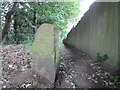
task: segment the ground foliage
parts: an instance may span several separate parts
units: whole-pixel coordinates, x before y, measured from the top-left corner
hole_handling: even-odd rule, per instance
[[[88,87],[86,88],[94,88],[98,86],[100,88],[118,88],[120,83],[119,81],[119,77],[110,75],[109,73],[105,71],[99,66],[97,66],[97,64],[91,60],[89,56],[82,52],[69,51],[69,49],[65,49],[60,52],[61,55],[60,60],[60,66],[59,71],[57,74],[57,78],[55,83],[55,87],[58,88],[82,88]],[[1,79],[0,80],[0,84],[2,84],[2,88],[13,88],[11,87],[20,88],[47,88],[40,80],[39,82],[36,74],[35,75],[34,73],[32,77],[32,73],[27,71],[30,71],[32,67],[32,61],[31,54],[32,54],[30,50],[27,49],[30,48],[30,45],[27,45],[21,44],[19,45],[11,45],[5,46],[0,48],[0,61],[1,65],[0,70],[0,75]],[[84,87],[85,80],[86,82],[87,80],[87,85],[86,83]],[[79,53],[77,56],[76,53]],[[14,78],[15,76],[16,78],[16,79]],[[70,49],[72,50],[72,48]],[[74,55],[73,53],[74,52]]]

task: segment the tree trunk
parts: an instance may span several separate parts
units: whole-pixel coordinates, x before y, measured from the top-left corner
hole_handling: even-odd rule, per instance
[[[11,10],[9,11],[8,12],[5,17],[5,25],[2,32],[2,43],[4,43],[7,37],[8,33],[8,32],[10,29],[10,25],[12,17],[12,16],[16,11],[18,9],[16,9],[18,5],[18,2],[14,2],[14,4]]]
[[[33,32],[34,34],[37,28],[37,13],[38,12],[34,11],[34,19],[33,23],[34,21],[34,26],[35,26],[33,30]]]
[[[14,16],[14,40],[17,45],[18,43],[17,35],[18,31],[18,27],[17,16],[17,11]]]

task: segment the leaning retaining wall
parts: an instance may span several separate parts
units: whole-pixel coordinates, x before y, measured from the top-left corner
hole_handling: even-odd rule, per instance
[[[104,69],[105,67],[107,71],[108,70],[112,72],[116,72],[115,71],[120,65],[120,63],[118,63],[118,3],[116,2],[96,2],[92,4],[89,10],[85,13],[84,17],[80,20],[76,27],[72,29],[70,33],[68,35],[66,40],[64,40],[64,43],[71,45],[82,50],[87,53],[94,58],[95,58],[98,52],[102,54],[107,54],[109,58],[108,60],[103,63]]]

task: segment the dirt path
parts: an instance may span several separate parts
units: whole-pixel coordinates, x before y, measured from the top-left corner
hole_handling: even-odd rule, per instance
[[[65,47],[61,50],[60,63],[60,70],[58,74],[56,85],[56,88],[101,88],[105,87],[107,83],[106,81],[107,77],[106,76],[110,74],[102,70],[101,69],[100,67],[96,66],[94,62],[92,61],[91,61],[90,57],[81,51],[79,51],[76,49],[72,47],[68,46],[63,46]]]
[[[60,59],[59,57],[60,63],[60,67],[56,76],[55,88],[103,88],[110,85],[114,85],[107,77],[111,75],[109,73],[104,71],[91,60],[90,57],[83,52],[72,47],[68,46],[64,46],[61,50],[60,55]],[[32,65],[32,61],[31,54],[30,50],[26,50],[24,46],[24,45],[9,45],[3,48],[0,48],[0,61],[1,65],[0,70],[0,84],[2,88],[10,88],[14,87],[19,88],[47,88],[46,83],[48,82],[41,83],[44,81],[42,80],[41,82],[41,80],[35,73],[31,72]]]

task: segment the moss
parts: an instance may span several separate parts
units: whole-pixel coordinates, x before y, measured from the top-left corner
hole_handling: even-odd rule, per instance
[[[55,65],[56,67],[56,62],[58,63],[59,50],[58,47],[59,49],[58,44],[58,36],[59,38],[58,34],[54,28],[54,26],[50,24],[42,24],[38,30],[37,31],[35,36],[35,40],[32,45],[32,49],[31,47],[32,51],[33,63],[33,70],[34,68],[36,72],[41,75],[45,78],[51,81],[52,82],[54,81],[56,68]]]
[[[39,57],[45,58],[52,54],[52,52],[54,47],[54,43],[53,39],[54,41],[53,33],[54,33],[52,29],[53,29],[53,26],[47,26],[49,27],[42,25],[44,26],[42,26],[38,29],[35,37],[35,41],[33,42],[32,49],[33,53],[37,53],[37,54],[41,56]]]

